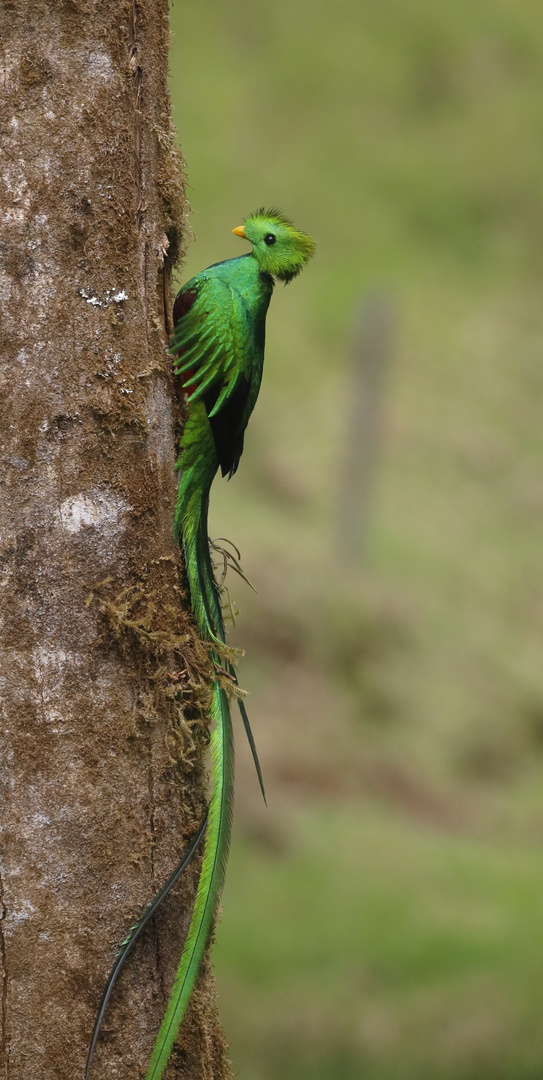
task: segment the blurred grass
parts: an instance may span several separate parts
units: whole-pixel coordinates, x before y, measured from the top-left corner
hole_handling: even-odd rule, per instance
[[[269,790],[270,811],[261,810],[243,739],[239,737],[236,834],[215,955],[222,1005],[235,1063],[244,1080],[436,1078],[533,1080],[542,1075],[542,958],[543,602],[542,344],[543,224],[543,11],[529,0],[459,0],[453,6],[422,0],[300,0],[264,5],[206,0],[190,6],[177,1],[172,10],[171,84],[181,142],[188,165],[195,236],[181,280],[213,262],[247,250],[229,231],[259,204],[278,204],[319,241],[318,257],[289,289],[278,287],[270,308],[265,378],[238,475],[213,489],[211,534],[231,537],[242,548],[244,569],[259,591],[255,597],[235,579],[230,585],[242,611],[234,638],[248,650],[241,672]],[[362,297],[376,288],[396,305],[396,346],[387,385],[366,560],[355,567],[339,556],[339,508],[352,373],[352,324]]]
[[[432,829],[416,827],[368,804],[359,817],[336,807],[295,811],[289,821],[288,840],[280,854],[246,842],[236,849],[227,888],[225,917],[220,933],[222,1007],[227,1026],[235,1033],[233,1053],[242,1074],[263,1080],[282,1075],[311,1077],[540,1076],[543,1045],[539,998],[543,948],[540,931],[543,863],[529,846],[439,834]],[[247,918],[247,892],[260,918]]]

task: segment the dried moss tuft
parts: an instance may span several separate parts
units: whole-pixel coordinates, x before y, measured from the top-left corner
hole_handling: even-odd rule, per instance
[[[113,580],[107,579],[94,587],[87,601],[87,605],[96,604],[104,646],[114,644],[125,661],[136,665],[141,679],[145,676],[145,684],[138,694],[137,709],[144,723],[154,723],[158,714],[167,719],[166,745],[171,762],[192,770],[196,761],[200,761],[202,750],[208,741],[208,717],[211,700],[211,684],[213,676],[213,666],[207,645],[200,640],[181,607],[164,601],[155,588],[147,590],[142,583],[124,589],[112,597]]]

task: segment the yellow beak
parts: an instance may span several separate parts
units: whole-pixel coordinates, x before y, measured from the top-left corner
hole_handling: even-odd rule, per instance
[[[233,233],[242,238],[247,238],[246,235],[245,231],[243,226],[240,226],[233,229]]]

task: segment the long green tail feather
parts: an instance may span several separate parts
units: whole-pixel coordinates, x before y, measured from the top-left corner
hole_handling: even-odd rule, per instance
[[[214,686],[210,713],[214,725],[211,740],[212,782],[212,796],[210,804],[203,863],[192,917],[187,938],[166,1011],[155,1045],[145,1080],[159,1080],[165,1068],[181,1022],[188,1006],[213,925],[216,908],[224,880],[230,839],[233,804],[233,784],[234,762],[232,731],[228,698],[217,681]]]
[[[93,1030],[85,1067],[84,1080],[88,1080],[95,1048],[98,1038],[102,1022],[112,991],[129,955],[145,927],[163,901],[169,893],[191,861],[198,847],[207,825],[208,817],[207,809],[201,823],[188,849],[179,861],[173,872],[134,925],[121,945],[106,983],[99,1005]]]
[[[212,725],[211,744],[211,794],[202,867],[193,911],[185,944],[164,1018],[158,1034],[145,1080],[160,1080],[190,1000],[213,925],[217,906],[224,879],[230,840],[233,805],[234,753],[230,709],[227,694],[217,674],[213,686],[210,716]],[[180,461],[182,465],[176,509],[174,532],[182,546],[194,617],[202,638],[211,644],[211,660],[218,672],[231,669],[222,654],[225,638],[219,592],[214,577],[208,541],[208,517],[209,491],[217,466],[213,441],[203,406],[196,403],[191,408],[184,433]]]
[[[246,709],[243,701],[238,698],[238,704],[244,727],[251,751],[259,783],[260,788],[265,805],[267,806],[267,802],[262,773],[255,742]]]

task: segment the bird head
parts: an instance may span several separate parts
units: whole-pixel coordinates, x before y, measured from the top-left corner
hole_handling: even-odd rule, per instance
[[[253,246],[253,254],[261,271],[287,283],[295,277],[315,252],[315,242],[308,235],[297,230],[279,209],[261,209],[245,218],[244,224],[233,230],[235,234],[250,241]]]

